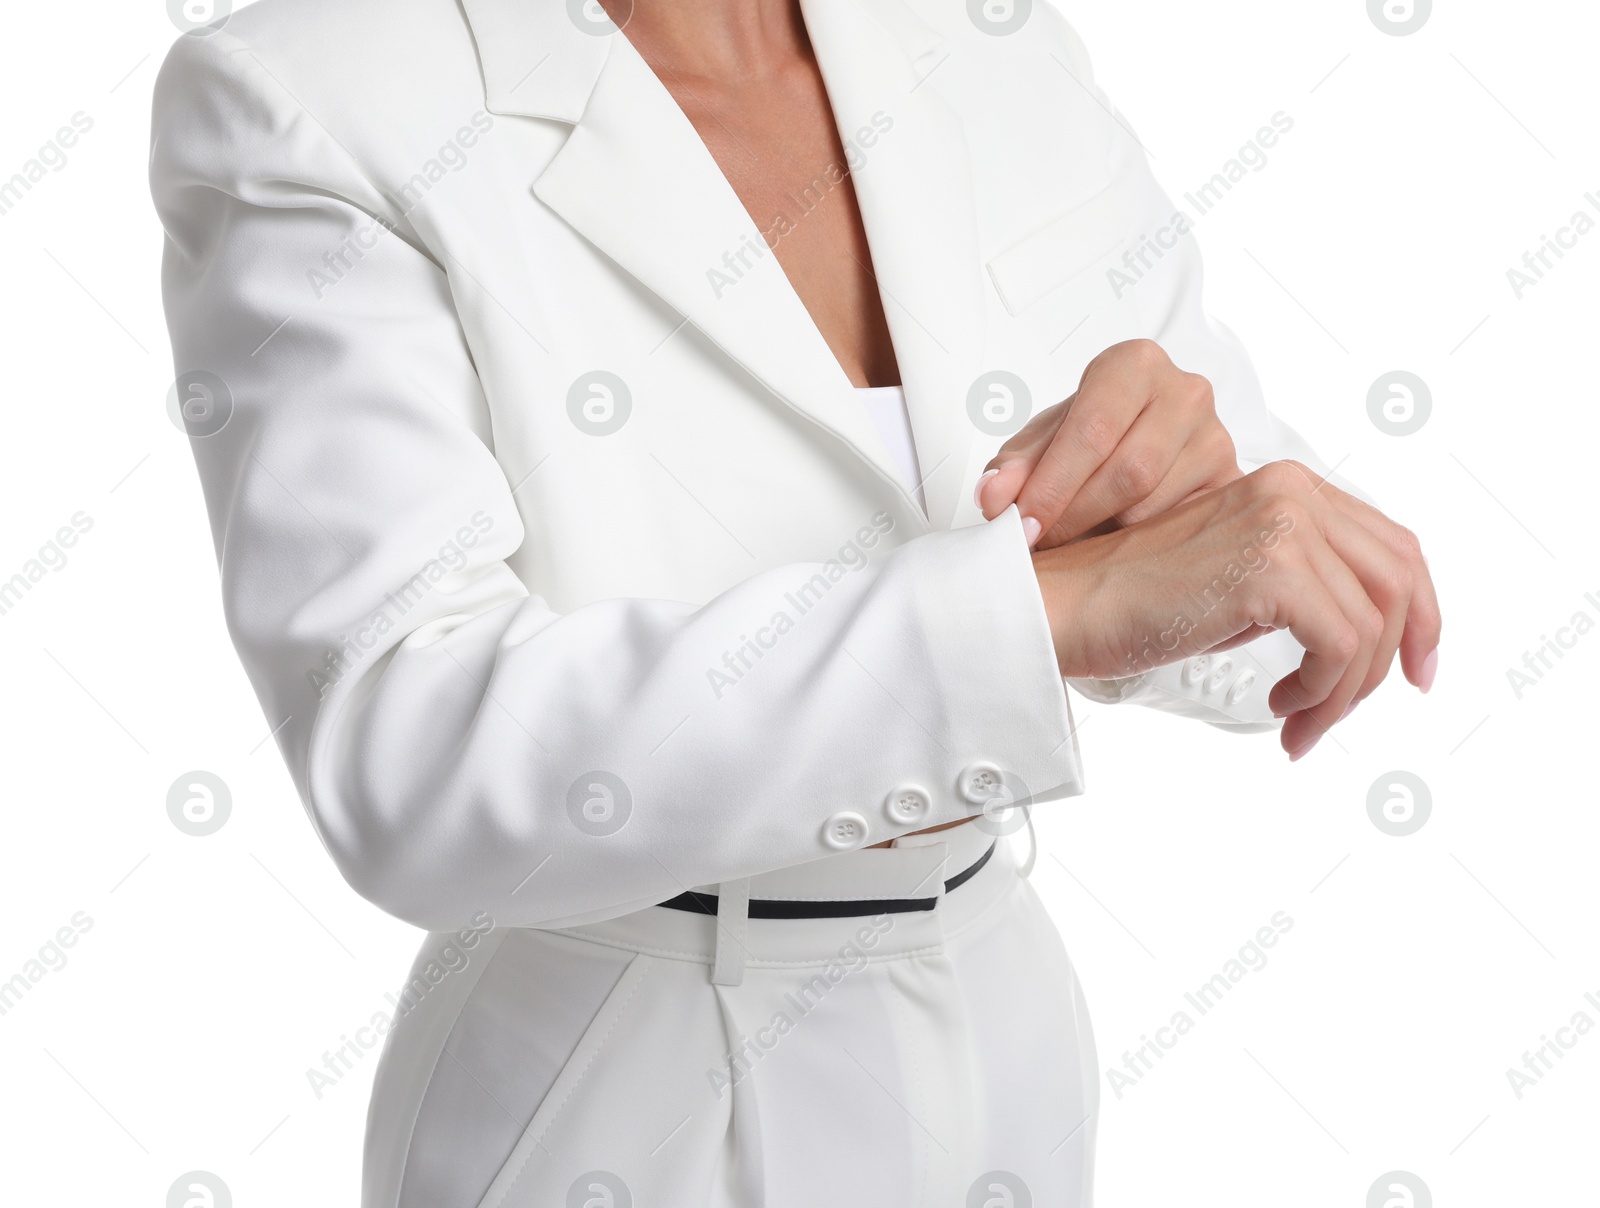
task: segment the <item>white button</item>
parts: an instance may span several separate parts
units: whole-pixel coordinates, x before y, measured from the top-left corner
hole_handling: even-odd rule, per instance
[[[836,850],[851,850],[859,847],[864,843],[867,836],[867,822],[863,816],[855,812],[843,811],[832,816],[825,825],[822,836],[825,844]]]
[[[1256,672],[1251,669],[1245,669],[1235,680],[1226,697],[1226,703],[1231,706],[1235,704],[1245,695],[1256,680]]]
[[[965,800],[973,804],[983,804],[1002,794],[1004,790],[1004,777],[1000,767],[988,762],[975,762],[962,771],[958,781],[958,790]]]
[[[1220,688],[1233,666],[1231,658],[1222,655],[1214,663],[1210,674],[1205,683],[1205,691],[1214,692]]]
[[[885,808],[889,816],[894,822],[902,824],[914,824],[922,821],[931,813],[932,805],[930,794],[918,784],[905,784],[896,788],[886,799]]]
[[[1184,683],[1191,686],[1199,682],[1205,675],[1210,663],[1209,656],[1201,655],[1190,659],[1185,663],[1182,675]]]

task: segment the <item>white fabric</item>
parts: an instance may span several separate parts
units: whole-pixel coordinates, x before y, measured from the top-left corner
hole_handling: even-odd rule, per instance
[[[917,457],[909,412],[903,388],[899,386],[855,387],[856,395],[866,409],[907,489],[925,512],[926,504],[922,486],[922,476]]]
[[[553,0],[259,0],[212,33],[178,39],[156,83],[150,180],[167,239],[162,273],[176,367],[198,407],[191,441],[210,518],[229,630],[318,834],[349,883],[388,912],[441,934],[492,918],[497,954],[430,988],[381,1074],[372,1109],[366,1208],[399,1203],[398,1148],[411,1139],[417,1204],[470,1204],[492,1175],[491,1137],[509,1152],[561,1068],[578,1105],[604,1105],[638,1133],[608,1133],[604,1112],[561,1113],[574,1152],[654,1129],[683,1061],[758,1019],[775,984],[752,958],[741,986],[711,986],[710,920],[675,917],[650,926],[695,932],[651,951],[604,939],[602,930],[690,887],[809,873],[843,852],[977,814],[968,771],[996,764],[1043,797],[1071,796],[1084,783],[1069,709],[1017,511],[983,525],[971,491],[1009,429],[972,400],[997,368],[1021,380],[1033,411],[1069,396],[1089,358],[1121,339],[1155,338],[1182,367],[1208,376],[1243,460],[1316,459],[1268,410],[1242,347],[1204,314],[1195,240],[1167,239],[1127,286],[1107,277],[1175,213],[1094,77],[1080,41],[1048,4],[1006,38],[979,31],[962,5],[915,0],[803,1],[881,284],[923,481],[920,500],[743,206],[683,113],[625,38],[578,28],[594,7]],[[695,1117],[665,1149],[656,1203],[834,1203],[837,1169],[863,1179],[860,1203],[931,1203],[948,1159],[858,1077],[863,1067],[915,1100],[940,1139],[997,1166],[1038,1160],[1040,1130],[1067,1122],[1087,1056],[1066,959],[1036,902],[1018,889],[960,944],[931,945],[872,966],[767,1091]],[[1234,699],[1245,651],[1187,683],[1179,666],[1086,689],[1225,723],[1261,726],[1267,680]],[[622,980],[652,1006],[647,1020],[609,999]],[[1066,1168],[1034,1202],[1071,1204]],[[829,950],[835,931],[804,927],[811,953]],[[921,793],[929,806],[911,821],[888,812]],[[781,930],[749,921],[756,955]],[[567,1062],[585,1034],[604,1059]],[[590,1031],[616,1010],[618,1044]]]
[[[1021,1181],[1036,1206],[1088,1208],[1098,1099],[1098,1065],[1081,988],[1052,925],[1003,840],[988,864],[931,911],[841,919],[749,921],[743,982],[715,986],[707,974],[718,944],[716,919],[659,908],[575,929],[492,931],[472,953],[473,988],[439,1008],[449,1025],[409,1015],[390,1035],[374,1095],[380,1109],[369,1137],[369,1179],[397,1190],[398,1208],[532,1208],[581,1202],[792,1208],[838,1203],[886,1208],[943,1208],[962,1203],[979,1176],[1001,1170]],[[786,882],[784,893],[827,901],[844,895],[921,896],[980,855],[993,840],[969,824],[907,848],[859,850],[808,866],[810,877]],[[619,1178],[633,1199],[569,1199],[570,1188],[595,1171]],[[753,896],[773,896],[757,878]]]
[[[1068,395],[1091,353],[1136,334],[1159,338],[1180,365],[1208,375],[1243,456],[1309,454],[1265,409],[1244,352],[1200,308],[1198,256],[1189,238],[1115,301],[1097,264],[1011,315],[983,266],[1115,179],[1140,198],[1105,238],[1132,240],[1169,207],[1136,145],[1102,105],[1078,41],[1048,6],[1006,39],[980,34],[960,12],[917,15],[899,0],[806,5],[805,16],[841,128],[861,150],[854,177],[925,474],[925,516],[796,293],[695,131],[626,38],[579,31],[561,0],[263,1],[237,11],[220,33],[180,38],[157,84],[150,174],[167,237],[163,287],[178,369],[216,374],[228,389],[225,426],[192,442],[212,522],[229,627],[319,835],[352,885],[388,911],[424,927],[451,927],[485,908],[505,924],[550,925],[619,914],[679,892],[825,856],[841,815],[862,818],[866,844],[975,812],[954,787],[972,762],[998,763],[1042,795],[1069,796],[1083,783],[1066,700],[1016,512],[983,526],[970,494],[1003,435],[975,422],[968,391],[998,365],[1021,377],[1038,407]],[[906,781],[929,790],[933,811],[915,826],[888,819],[881,803]],[[595,803],[590,786],[616,795],[621,828],[602,836],[572,820]],[[1226,720],[1260,710],[1261,684],[1234,706],[1196,696],[1193,713]],[[961,72],[926,74],[941,49],[960,51]],[[1152,676],[1115,689],[1135,699]]]
[[[351,884],[385,909],[424,928],[447,929],[485,909],[504,925],[557,925],[621,914],[680,892],[834,854],[840,818],[860,819],[862,844],[978,812],[955,788],[967,766],[992,761],[1041,791],[1079,792],[1079,752],[1018,516],[968,528],[974,432],[952,387],[978,349],[966,307],[982,302],[879,211],[945,188],[952,118],[903,87],[840,102],[856,130],[892,100],[896,122],[873,161],[893,174],[860,180],[880,278],[940,329],[942,347],[901,328],[896,349],[923,443],[928,517],[885,461],[881,439],[774,258],[758,260],[717,300],[705,276],[750,220],[682,113],[626,41],[578,32],[559,0],[470,3],[494,75],[507,48],[537,48],[524,87],[494,106],[567,113],[582,92],[581,126],[483,110],[485,83],[461,9],[417,0],[330,5],[271,0],[239,10],[219,34],[180,40],[157,86],[152,181],[168,234],[164,288],[178,367],[218,374],[232,395],[227,425],[192,442],[211,514],[230,629],[322,840]],[[875,26],[828,6],[830,70],[878,82],[884,55],[904,57]],[[908,781],[928,790],[933,809],[914,825],[891,819],[883,803]],[[443,144],[462,167],[429,184]]]
[[[717,913],[717,938],[711,980],[717,985],[739,985],[743,977],[749,919],[750,878],[742,878],[736,881],[724,882],[719,888]]]

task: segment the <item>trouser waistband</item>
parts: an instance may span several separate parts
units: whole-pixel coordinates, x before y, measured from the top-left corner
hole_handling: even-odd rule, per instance
[[[750,918],[791,920],[860,917],[934,910],[940,901],[935,894],[926,897],[904,898],[867,898],[813,901],[757,898],[748,899],[745,914]],[[658,904],[664,908],[710,915],[719,914],[720,894],[689,891]],[[976,875],[994,854],[996,841],[991,841],[977,860],[943,882],[944,893],[951,893]]]
[[[894,960],[939,952],[947,935],[964,929],[1006,894],[1021,872],[1007,841],[996,844],[994,833],[971,823],[937,832],[900,837],[891,848],[864,848],[733,882],[692,887],[696,897],[716,900],[715,913],[654,906],[601,922],[555,930],[571,938],[670,959],[711,965],[711,981],[723,985],[740,985],[745,969],[798,969],[838,962],[841,952],[859,951],[867,961]],[[927,899],[935,894],[933,908],[863,917],[854,912],[856,903]],[[800,918],[762,918],[745,908],[752,899],[808,907]],[[834,902],[852,903],[852,913],[835,917],[823,912]],[[957,893],[947,893],[946,884],[966,874]]]

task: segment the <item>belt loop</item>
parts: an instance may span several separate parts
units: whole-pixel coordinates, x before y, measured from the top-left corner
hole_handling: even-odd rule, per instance
[[[711,979],[714,984],[734,986],[742,984],[746,953],[745,943],[748,930],[748,907],[750,895],[750,880],[746,878],[720,884],[719,889],[716,929],[715,959]]]
[[[1019,875],[1024,879],[1028,878],[1034,866],[1038,852],[1038,844],[1034,825],[1031,814],[1031,804],[1020,806],[1025,815],[1029,842],[1029,850],[1025,861],[1019,869]]]

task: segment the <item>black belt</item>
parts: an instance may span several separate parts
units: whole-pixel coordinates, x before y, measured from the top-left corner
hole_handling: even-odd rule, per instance
[[[748,904],[748,916],[752,918],[791,920],[867,916],[933,910],[939,901],[936,897],[923,898],[832,901],[804,901],[751,899]],[[688,891],[658,905],[666,908],[709,915],[718,914],[719,895]],[[996,844],[992,844],[977,861],[944,883],[944,891],[948,894],[964,884],[982,869],[994,853]]]

